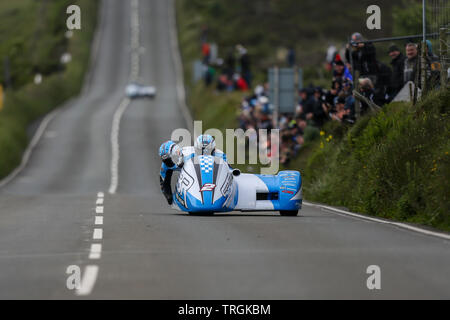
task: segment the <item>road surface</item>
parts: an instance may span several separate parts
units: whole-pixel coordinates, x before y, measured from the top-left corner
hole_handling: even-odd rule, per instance
[[[169,139],[172,129],[187,127],[175,92],[179,75],[174,65],[171,10],[172,0],[136,1],[108,0],[103,3],[90,74],[82,95],[66,104],[50,123],[35,148],[27,165],[14,180],[0,190],[0,298],[75,299],[250,299],[369,298],[450,298],[450,241],[388,225],[348,216],[306,205],[298,218],[283,217],[270,213],[218,215],[211,217],[190,217],[169,209],[159,189],[159,169],[158,148],[161,142]],[[125,86],[134,77],[157,88],[157,98],[127,102],[123,95]],[[366,272],[369,265],[378,265],[381,271],[381,290],[368,290],[366,282],[369,276]],[[114,120],[120,106],[124,107],[117,136],[119,157],[117,167],[112,169]],[[68,266],[79,266],[82,278],[79,290],[68,290]],[[109,193],[113,172],[117,173],[118,183],[114,195]],[[136,45],[139,53],[137,74],[132,66],[136,61]]]

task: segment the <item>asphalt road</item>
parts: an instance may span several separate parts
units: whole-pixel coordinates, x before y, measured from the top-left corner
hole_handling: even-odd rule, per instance
[[[140,0],[137,8],[132,9],[133,1],[107,0],[103,5],[91,71],[82,95],[64,106],[50,124],[35,149],[27,166],[15,179],[0,191],[0,298],[75,299],[127,298],[140,299],[233,299],[374,298],[450,298],[450,241],[384,224],[364,220],[306,206],[296,218],[281,217],[271,213],[217,215],[212,217],[193,217],[181,214],[168,208],[159,190],[159,169],[158,148],[161,142],[168,139],[173,129],[186,126],[176,95],[177,77],[171,43],[172,19],[168,19],[171,0]],[[119,137],[120,155],[117,193],[107,193],[111,183],[111,133],[114,114],[123,100],[124,87],[130,81],[132,53],[130,38],[133,12],[139,16],[139,81],[157,86],[157,98],[131,101],[121,118]],[[80,266],[82,273],[82,286],[78,291],[67,289],[67,266]],[[368,265],[378,265],[381,270],[381,290],[369,290],[366,285]]]

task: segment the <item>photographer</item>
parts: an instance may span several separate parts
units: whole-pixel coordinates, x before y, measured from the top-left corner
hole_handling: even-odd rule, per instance
[[[351,38],[351,42],[347,46],[345,55],[348,62],[352,63],[355,71],[359,71],[361,77],[370,77],[374,81],[376,80],[376,76],[378,73],[378,69],[376,55],[376,49],[372,43],[363,43],[364,39],[360,33],[354,33]]]

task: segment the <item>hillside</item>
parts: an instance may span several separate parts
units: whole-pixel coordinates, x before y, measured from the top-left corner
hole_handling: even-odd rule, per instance
[[[71,97],[79,93],[83,82],[89,59],[91,43],[96,24],[98,1],[84,0],[76,1],[82,12],[82,31],[74,30],[72,38],[66,39],[66,7],[73,3],[69,1],[49,1],[17,0],[15,1],[2,1],[0,5],[0,36],[2,40],[0,44],[0,80],[4,84],[9,84],[5,92],[4,107],[0,114],[0,179],[5,176],[20,163],[21,158],[29,140],[27,130],[32,123]],[[64,67],[60,62],[60,57],[65,52],[69,52],[73,59]],[[36,73],[42,74],[42,83],[36,84],[32,81]],[[9,65],[9,82],[5,77],[4,67]]]
[[[249,1],[241,0],[178,0],[178,10],[179,16],[186,17],[189,21],[182,26],[198,34],[203,25],[208,27],[208,40],[217,43],[222,53],[239,43],[245,44],[252,56],[257,68],[264,68],[277,61],[277,48],[295,47],[300,65],[305,66],[316,65],[322,62],[325,48],[330,43],[340,44],[346,41],[352,32],[360,31],[370,38],[389,36],[392,32],[392,1],[385,0],[371,1],[366,0],[358,1],[344,0],[340,1],[306,0],[301,1],[295,0],[272,1],[260,0]],[[368,5],[378,4],[382,9],[382,30],[371,30],[366,29],[367,10]]]

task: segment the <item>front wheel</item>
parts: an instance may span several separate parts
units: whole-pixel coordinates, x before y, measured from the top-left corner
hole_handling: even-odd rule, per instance
[[[280,215],[283,216],[291,216],[291,217],[299,215],[298,214],[298,210],[293,210],[291,211],[280,211]]]

